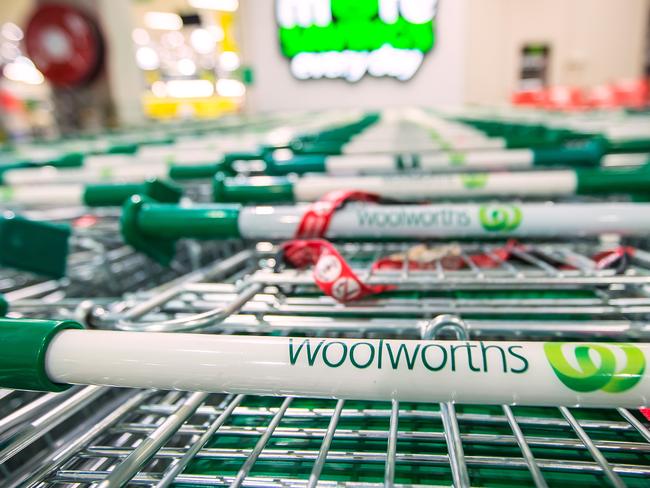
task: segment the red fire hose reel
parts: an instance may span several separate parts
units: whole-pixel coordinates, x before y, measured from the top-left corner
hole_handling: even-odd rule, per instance
[[[88,83],[98,74],[103,61],[104,43],[97,23],[82,11],[72,6],[61,4],[44,4],[36,10],[29,21],[26,29],[25,42],[28,55],[47,80],[55,86],[62,87],[78,86]]]

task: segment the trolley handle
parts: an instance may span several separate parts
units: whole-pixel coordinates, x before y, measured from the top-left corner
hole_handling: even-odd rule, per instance
[[[100,184],[90,184],[85,186],[83,194],[83,202],[86,206],[95,207],[120,206],[126,202],[131,195],[141,194],[160,202],[169,203],[178,203],[182,197],[183,193],[182,189],[176,185],[170,182],[155,178],[151,178],[141,183],[122,183]]]
[[[238,222],[240,205],[219,205],[185,206],[158,203],[145,195],[134,195],[129,198],[123,208],[121,219],[121,231],[125,242],[137,250],[146,254],[163,265],[169,265],[174,258],[176,240],[183,238],[212,239],[239,238]]]
[[[84,157],[82,153],[76,152],[68,153],[56,158],[49,159],[45,161],[19,160],[7,163],[0,164],[0,184],[4,184],[2,177],[4,173],[22,169],[37,168],[44,166],[52,166],[58,168],[78,168],[82,166]]]
[[[0,319],[0,388],[60,391],[72,384],[82,384],[211,392],[298,396],[386,401],[445,402],[550,406],[645,407],[650,400],[650,374],[645,366],[650,357],[650,344],[476,341],[448,341],[181,334],[85,330],[76,322],[64,321]]]
[[[214,163],[190,165],[186,164],[171,164],[168,175],[172,180],[185,180],[206,179],[211,178],[220,173],[231,175],[236,173],[232,165],[239,161],[254,161],[264,159],[264,155],[262,151],[259,152],[236,152],[228,153],[219,161]]]
[[[295,178],[284,176],[259,176],[230,178],[218,173],[213,180],[213,201],[218,202],[229,202],[247,204],[283,203],[299,201],[309,201],[320,198],[333,188],[354,188],[358,190],[375,192],[386,198],[406,200],[398,197],[405,193],[399,191],[395,194],[396,187],[412,188],[407,201],[431,201],[435,200],[518,195],[522,197],[537,197],[541,194],[539,181],[546,176],[565,183],[565,187],[550,184],[545,191],[551,195],[600,195],[627,194],[639,197],[650,193],[650,164],[639,168],[625,169],[574,169],[509,173],[478,173],[474,174],[452,173],[441,175],[401,176],[397,183],[393,176],[374,176],[332,177],[324,175],[314,175]],[[301,157],[302,161],[309,158],[315,161],[317,157]],[[517,188],[513,190],[513,181],[519,182]],[[305,172],[313,173],[316,169],[308,170],[304,165]],[[281,166],[289,166],[293,163],[283,162]],[[289,173],[302,173],[298,170]]]

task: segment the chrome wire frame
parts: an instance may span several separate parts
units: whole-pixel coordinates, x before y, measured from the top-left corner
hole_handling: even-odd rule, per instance
[[[407,260],[402,270],[373,271],[370,265],[383,255],[406,249],[405,245],[350,244],[339,247],[363,281],[395,286],[395,293],[369,297],[344,305],[318,292],[309,270],[288,269],[279,263],[278,249],[268,243],[261,243],[218,264],[214,270],[180,279],[162,295],[145,291],[130,294],[117,304],[95,307],[88,317],[93,326],[107,329],[177,332],[181,331],[267,333],[290,330],[314,333],[345,333],[416,334],[434,317],[445,314],[460,315],[473,336],[597,337],[602,336],[623,340],[647,338],[650,330],[647,320],[650,316],[650,255],[642,249],[636,249],[634,256],[623,270],[598,268],[590,256],[603,249],[612,249],[598,244],[581,242],[577,244],[561,243],[527,244],[525,251],[520,251],[516,261],[501,261],[497,268],[477,268],[468,255],[479,250],[487,254],[491,246],[471,244],[459,254],[465,265],[463,269],[445,270],[439,260],[426,270],[410,271]],[[214,278],[231,264],[249,262],[247,269],[235,279],[226,281]],[[571,262],[573,269],[563,269]]]
[[[192,241],[179,241],[175,260],[170,267],[160,265],[141,253],[124,244],[119,231],[120,211],[115,209],[92,209],[75,207],[46,210],[33,210],[25,213],[26,216],[37,220],[68,224],[72,226],[66,276],[61,279],[48,279],[29,273],[12,270],[2,270],[0,277],[0,292],[11,305],[11,313],[13,317],[57,316],[83,318],[78,312],[82,313],[88,304],[87,299],[92,298],[95,305],[113,302],[119,299],[124,293],[140,289],[150,289],[152,285],[165,284],[177,277],[185,275],[211,262],[222,259],[243,248],[243,244],[239,241],[209,242],[200,244]],[[93,226],[75,226],[75,222],[86,217],[93,218]]]
[[[566,479],[580,479],[584,486],[642,486],[650,475],[650,431],[639,413],[625,409],[603,410],[573,408],[528,408],[513,406],[489,407],[456,405],[316,400],[175,392],[122,391],[119,405],[98,423],[96,417],[79,426],[77,436],[55,446],[40,462],[15,471],[2,485],[7,486],[171,486],[332,486],[493,486],[495,475],[521,486],[561,485]],[[447,327],[462,338],[463,332],[452,319],[441,317],[433,327],[422,332],[422,338],[433,337]]]
[[[12,433],[0,455],[2,486],[248,486],[252,487],[377,486],[491,486],[502,478],[512,485],[563,486],[569,479],[586,486],[642,486],[650,477],[650,425],[639,412],[625,409],[599,409],[399,403],[318,400],[84,387],[61,394],[42,395],[24,406],[18,418],[0,419],[0,434]],[[375,297],[344,306],[318,294],[306,271],[290,270],[278,265],[277,248],[262,243],[147,291],[135,291],[112,303],[94,303],[85,312],[91,326],[114,329],[179,331],[361,337],[463,338],[555,338],[648,340],[650,327],[646,319],[650,304],[645,288],[649,278],[643,255],[621,274],[642,280],[621,283],[613,270],[570,270],[584,281],[569,288],[588,293],[553,296],[526,294],[532,289],[517,279],[551,275],[551,270],[534,261],[525,266],[520,264],[504,289],[523,294],[502,296],[427,294],[424,276],[414,280],[409,272],[380,278],[413,295]],[[71,418],[91,406],[90,413],[32,458],[23,457],[27,448],[41,445],[56,428],[56,416],[47,413],[57,406]],[[588,259],[597,245],[560,245]],[[344,251],[363,279],[380,279],[372,273],[364,275],[360,262],[371,263],[367,257],[357,260]],[[500,288],[476,285],[466,289],[494,291]],[[464,291],[465,287],[451,283],[445,291]],[[542,280],[535,290],[554,290]],[[438,289],[435,274],[429,273],[433,291]],[[387,250],[376,245],[374,260]],[[447,273],[478,273],[470,268]],[[16,468],[9,463],[30,459]]]

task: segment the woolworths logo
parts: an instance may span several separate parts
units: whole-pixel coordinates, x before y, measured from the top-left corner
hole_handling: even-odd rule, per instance
[[[519,345],[509,345],[505,346],[481,342],[448,344],[432,342],[398,341],[360,341],[350,342],[322,339],[311,339],[295,340],[290,337],[288,350],[290,364],[303,366],[337,368],[345,366],[360,369],[414,370],[421,369],[432,371],[487,373],[496,372],[512,374],[522,374],[529,370],[529,361],[524,353],[524,348]]]
[[[479,208],[479,219],[482,226],[485,230],[493,232],[509,232],[518,228],[521,223],[523,215],[521,209],[514,205],[484,205]]]
[[[463,185],[466,189],[471,190],[481,189],[485,187],[487,183],[489,178],[488,174],[481,173],[477,173],[473,174],[464,174],[460,176],[461,181]]]
[[[645,358],[643,352],[638,348],[632,345],[622,344],[581,344],[577,345],[562,343],[546,343],[543,349],[557,377],[569,388],[578,392],[593,392],[599,390],[610,393],[618,393],[626,391],[635,386],[641,379],[645,370]]]
[[[358,226],[362,228],[372,228],[383,229],[390,228],[394,229],[441,228],[467,228],[471,223],[471,216],[464,210],[457,210],[449,208],[439,208],[435,209],[419,208],[410,208],[406,207],[397,211],[393,210],[388,210],[378,207],[366,207],[356,212],[357,222]]]
[[[276,14],[282,53],[291,59],[291,70],[294,76],[300,79],[321,78],[343,78],[352,82],[358,81],[367,73],[375,77],[389,76],[404,81],[410,79],[420,67],[425,54],[433,48],[435,41],[435,18],[438,0],[276,0]]]

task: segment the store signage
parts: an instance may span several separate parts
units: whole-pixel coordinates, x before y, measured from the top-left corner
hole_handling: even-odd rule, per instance
[[[279,36],[282,53],[291,60],[291,72],[297,79],[343,78],[351,82],[357,82],[367,74],[377,77],[393,77],[402,81],[410,80],[420,67],[425,56],[435,45],[435,25],[438,0],[276,0],[276,15],[279,28]]]

